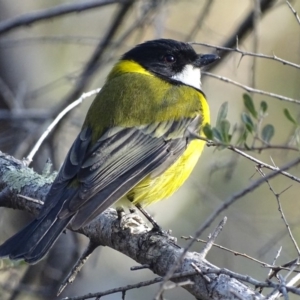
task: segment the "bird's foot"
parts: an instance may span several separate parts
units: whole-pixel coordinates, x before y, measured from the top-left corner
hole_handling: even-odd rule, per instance
[[[129,229],[131,233],[136,234],[142,233],[146,231],[150,231],[150,229],[141,217],[137,214],[135,210],[130,209],[130,211],[127,215],[123,207],[118,207],[117,209],[118,219],[120,223],[120,227],[124,230]]]
[[[145,217],[152,225],[153,226],[151,230],[151,232],[165,236],[169,235],[168,234],[168,232],[164,231],[163,230],[161,226],[159,225],[158,224],[154,219],[140,204],[136,204],[136,207]]]

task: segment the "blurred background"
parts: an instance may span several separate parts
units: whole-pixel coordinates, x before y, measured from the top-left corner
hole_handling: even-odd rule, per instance
[[[234,48],[237,33],[241,50],[273,55],[300,64],[300,25],[285,1],[233,0],[140,0],[125,4],[112,4],[41,21],[0,34],[0,150],[21,159],[27,156],[34,144],[55,116],[58,110],[78,86],[78,81],[88,61],[100,42],[102,46],[97,69],[87,79],[80,92],[101,87],[109,70],[120,55],[136,44],[146,40],[164,37],[185,41],[207,43],[219,46],[228,45]],[[212,147],[206,147],[197,167],[185,185],[172,197],[148,209],[162,227],[171,230],[183,247],[187,242],[180,237],[192,235],[211,213],[231,195],[243,189],[261,176],[256,172],[254,163],[227,149],[220,151]],[[280,246],[283,246],[277,265],[294,259],[297,255],[278,210],[276,198],[265,184],[232,205],[223,215],[228,216],[228,221],[217,241],[221,245],[271,264]],[[0,299],[54,299],[59,284],[87,245],[88,241],[85,237],[68,232],[56,244],[46,259],[29,268],[26,264],[3,263],[0,272]],[[275,61],[230,53],[219,52],[222,58],[210,72],[256,88],[300,100],[300,70]],[[123,255],[108,248],[99,248],[93,254],[74,283],[64,291],[63,296],[81,295],[90,292],[96,292],[153,278],[152,272],[145,270],[131,272],[130,267],[137,264]],[[41,172],[48,158],[52,160],[54,170],[58,169],[80,128],[93,97],[91,97],[64,118],[40,148],[31,165],[37,172]],[[218,111],[223,102],[228,102],[228,119],[232,125],[241,124],[241,114],[244,110],[242,89],[206,75],[203,79],[203,88],[210,105],[213,126],[216,121]],[[297,128],[283,115],[283,109],[288,107],[295,119],[299,120],[300,108],[295,104],[269,97],[253,94],[252,98],[257,108],[262,100],[268,104],[268,115],[262,122],[275,125],[275,134],[271,144],[295,146]],[[277,194],[289,187],[280,197],[286,216],[296,240],[300,240],[299,219],[299,184],[281,175],[270,181]],[[207,259],[214,264],[264,281],[269,271],[249,260],[218,249],[212,249]],[[60,1],[2,0],[0,4],[0,24],[23,14],[33,14],[52,7],[74,2]],[[6,240],[31,218],[24,213],[1,208],[0,217],[0,242]],[[269,164],[284,165],[300,154],[296,151],[271,149],[260,152],[251,150],[249,154]],[[152,299],[158,289],[156,285],[127,292],[126,299]],[[180,287],[165,293],[167,299],[194,299]],[[195,45],[196,52],[211,53],[217,49]],[[300,13],[300,1],[290,1],[294,8]],[[300,167],[295,167],[289,171],[300,178]],[[195,244],[192,251],[201,251],[203,244]],[[119,293],[105,298],[110,300],[122,298]],[[212,227],[201,238],[206,239]],[[260,3],[266,5],[260,9]]]

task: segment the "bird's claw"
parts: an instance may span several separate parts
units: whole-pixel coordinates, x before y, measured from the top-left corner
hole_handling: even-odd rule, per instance
[[[124,230],[130,230],[131,233],[136,234],[141,233],[146,231],[150,231],[150,229],[141,217],[134,211],[132,212],[130,209],[130,213],[126,214],[123,208],[121,209],[119,208],[117,209],[119,224],[123,231]]]

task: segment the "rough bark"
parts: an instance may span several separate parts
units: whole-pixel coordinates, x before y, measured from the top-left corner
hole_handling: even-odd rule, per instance
[[[176,244],[176,238],[169,236],[162,236],[149,231],[149,227],[135,214],[125,216],[120,219],[116,211],[110,208],[99,216],[89,224],[77,232],[85,235],[95,244],[110,247],[134,259],[137,263],[149,265],[151,270],[156,274],[164,276],[178,259],[184,249]],[[34,215],[38,214],[41,204],[23,198],[17,195],[21,195],[43,201],[50,187],[54,176],[52,175],[39,175],[20,161],[10,156],[4,154],[0,152],[0,206],[3,207],[29,211]],[[227,275],[210,272],[213,270],[220,270],[219,268],[211,264],[198,253],[194,252],[188,252],[175,273],[183,273],[192,275],[172,280],[175,282],[190,280],[195,284],[182,286],[198,299],[227,299],[245,299],[265,299],[262,295],[258,294],[246,285]],[[197,273],[191,264],[193,263],[200,269],[202,274]]]

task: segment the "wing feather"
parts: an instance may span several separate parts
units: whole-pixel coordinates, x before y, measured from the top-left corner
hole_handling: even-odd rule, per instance
[[[78,182],[77,193],[68,199],[59,200],[64,203],[58,217],[62,219],[75,215],[72,222],[73,228],[78,228],[86,224],[133,188],[139,182],[149,174],[160,174],[176,161],[185,150],[189,141],[188,132],[199,131],[199,117],[194,118],[186,118],[176,121],[159,122],[146,126],[141,126],[129,128],[124,128],[118,127],[114,129],[108,129],[94,145],[88,147],[79,144],[90,142],[92,133],[89,129],[85,130],[84,139],[79,137],[80,141],[75,141],[70,153],[73,159],[68,158],[61,170],[62,176],[59,178],[69,178],[73,173]],[[85,153],[81,152],[84,148]]]

